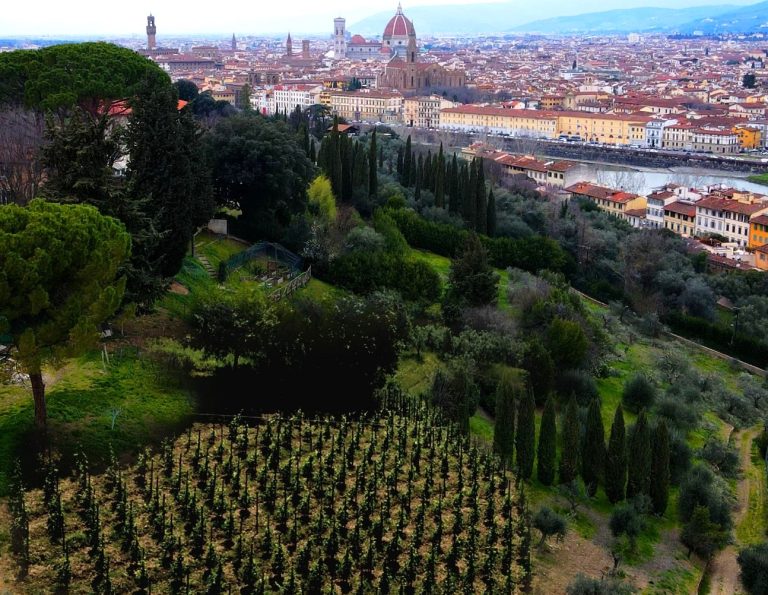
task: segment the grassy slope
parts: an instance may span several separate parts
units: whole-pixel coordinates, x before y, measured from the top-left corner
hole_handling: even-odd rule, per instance
[[[96,460],[105,456],[110,442],[117,453],[130,453],[140,444],[150,442],[184,422],[193,409],[191,397],[175,377],[157,364],[136,354],[135,350],[126,350],[121,354],[113,354],[110,365],[104,370],[99,352],[94,352],[69,362],[59,371],[49,370],[47,398],[50,438],[64,455],[69,456],[80,446]],[[0,495],[7,487],[7,472],[15,458],[25,455],[24,448],[33,433],[33,406],[29,390],[18,386],[0,386]],[[115,428],[111,429],[113,408],[121,410],[115,421]]]
[[[636,552],[625,552],[625,561],[648,593],[676,592],[685,593],[694,588],[702,571],[677,551],[657,569],[654,565],[655,549],[674,550],[677,546],[674,530],[677,525],[677,488],[672,488],[667,513],[661,518],[651,518],[638,542]],[[608,377],[596,379],[602,402],[602,416],[607,440],[616,407],[620,403],[624,383],[635,372],[652,372],[657,358],[669,347],[683,351],[694,366],[702,373],[717,374],[732,388],[736,387],[738,374],[731,369],[728,363],[682,345],[642,339],[630,345],[618,344],[616,348],[619,358],[611,365],[612,371]],[[421,361],[404,357],[397,375],[403,387],[413,393],[427,391],[432,376],[439,363],[435,354],[426,354]],[[741,543],[752,543],[766,533],[766,506],[764,490],[754,490],[761,493],[750,494],[750,511],[737,529],[737,537]],[[578,514],[571,519],[572,528],[585,539],[590,539],[596,531],[595,518],[604,526],[612,507],[601,488],[596,497],[588,503],[589,514]],[[704,416],[704,425],[689,435],[689,443],[693,449],[700,448],[708,435],[715,433],[726,439],[731,427],[710,412]],[[563,501],[557,498],[553,489],[542,485],[536,479],[535,474],[527,486],[531,504],[535,508],[542,504],[561,506]],[[479,410],[470,420],[470,431],[480,441],[491,443],[493,438],[493,420]],[[451,264],[448,259],[422,251],[414,251],[414,255],[430,264],[446,279]],[[499,271],[501,277],[499,287],[499,307],[505,310],[509,308],[505,288],[509,279],[505,271]],[[752,474],[764,473],[764,462],[755,460],[754,465],[748,472]],[[625,410],[625,424],[633,424],[636,416]],[[587,304],[590,310],[602,310],[598,305]],[[541,413],[540,409],[537,413],[537,435]]]

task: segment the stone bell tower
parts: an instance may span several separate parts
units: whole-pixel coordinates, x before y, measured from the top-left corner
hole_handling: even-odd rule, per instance
[[[147,49],[152,50],[156,48],[156,32],[155,17],[150,14],[147,18],[147,24],[146,28],[147,38]]]

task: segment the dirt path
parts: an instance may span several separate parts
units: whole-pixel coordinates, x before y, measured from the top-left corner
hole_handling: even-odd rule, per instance
[[[737,508],[734,515],[734,526],[738,528],[749,510],[751,491],[757,489],[758,493],[763,493],[763,485],[766,479],[759,473],[754,473],[751,455],[752,451],[752,442],[762,431],[762,426],[756,426],[748,429],[736,431],[731,435],[731,440],[739,450],[742,476],[737,485]],[[731,595],[744,592],[741,585],[739,577],[740,570],[737,561],[739,543],[730,545],[716,556],[710,564],[710,595]],[[759,482],[759,486],[753,484]]]

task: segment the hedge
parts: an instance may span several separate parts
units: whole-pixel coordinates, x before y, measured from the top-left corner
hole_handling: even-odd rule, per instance
[[[491,263],[498,268],[513,267],[536,273],[544,269],[560,271],[566,263],[566,255],[557,242],[549,238],[538,236],[518,239],[496,238],[480,235],[480,239],[488,252]],[[387,213],[396,224],[405,238],[412,247],[424,249],[453,259],[462,249],[469,232],[449,224],[427,221],[412,210],[403,208],[401,209],[386,209]]]
[[[768,344],[752,337],[738,333],[734,335],[732,329],[716,325],[702,318],[687,315],[677,312],[665,316],[664,321],[673,332],[691,339],[695,339],[709,347],[737,358],[761,368],[766,368],[768,364]]]
[[[327,274],[329,283],[346,288],[356,293],[363,294],[376,290],[387,288],[397,290],[405,300],[433,303],[440,298],[442,290],[440,276],[428,263],[409,259],[382,251],[368,252],[356,251],[338,257],[331,262]]]

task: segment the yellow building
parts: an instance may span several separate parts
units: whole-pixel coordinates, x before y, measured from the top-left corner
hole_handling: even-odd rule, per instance
[[[738,125],[733,128],[733,131],[737,136],[740,148],[746,150],[757,149],[761,147],[761,139],[762,135],[760,129],[756,127]]]
[[[696,208],[695,204],[677,201],[664,205],[664,228],[684,237],[691,237],[695,235],[696,212]]]
[[[627,211],[634,211],[633,216],[637,217],[639,211],[647,208],[647,197],[621,191],[616,191],[612,189],[600,186],[587,182],[579,182],[566,188],[565,191],[571,193],[571,197],[578,197],[587,199],[592,201],[601,209],[619,218],[628,220]]]
[[[466,105],[458,107],[440,110],[439,129],[467,132],[483,132],[516,136],[553,139],[557,137],[557,117],[554,112],[548,112],[536,110],[521,110],[471,105]]]
[[[748,246],[751,250],[768,244],[768,215],[760,215],[750,220],[750,234]]]
[[[768,244],[767,244],[760,247],[755,250],[755,264],[757,268],[761,270],[768,271]]]
[[[646,116],[576,112],[561,112],[562,115],[558,116],[558,135],[577,136],[584,141],[595,142],[612,145],[644,145],[646,137],[646,125],[653,118]]]
[[[347,120],[354,121],[383,122],[392,123],[401,121],[402,115],[403,96],[399,93],[365,89],[353,92],[331,92],[329,96],[330,102],[330,108],[333,113]]]
[[[440,110],[454,107],[456,104],[438,95],[412,97],[404,99],[403,119],[406,126],[414,126],[420,128],[437,128],[439,124],[440,114]]]
[[[594,113],[578,111],[520,110],[472,105],[466,105],[440,111],[440,129],[470,132],[483,132],[542,138],[555,138],[566,135],[571,140],[580,140],[615,145],[644,145],[646,140],[646,125],[652,118],[648,116]]]

